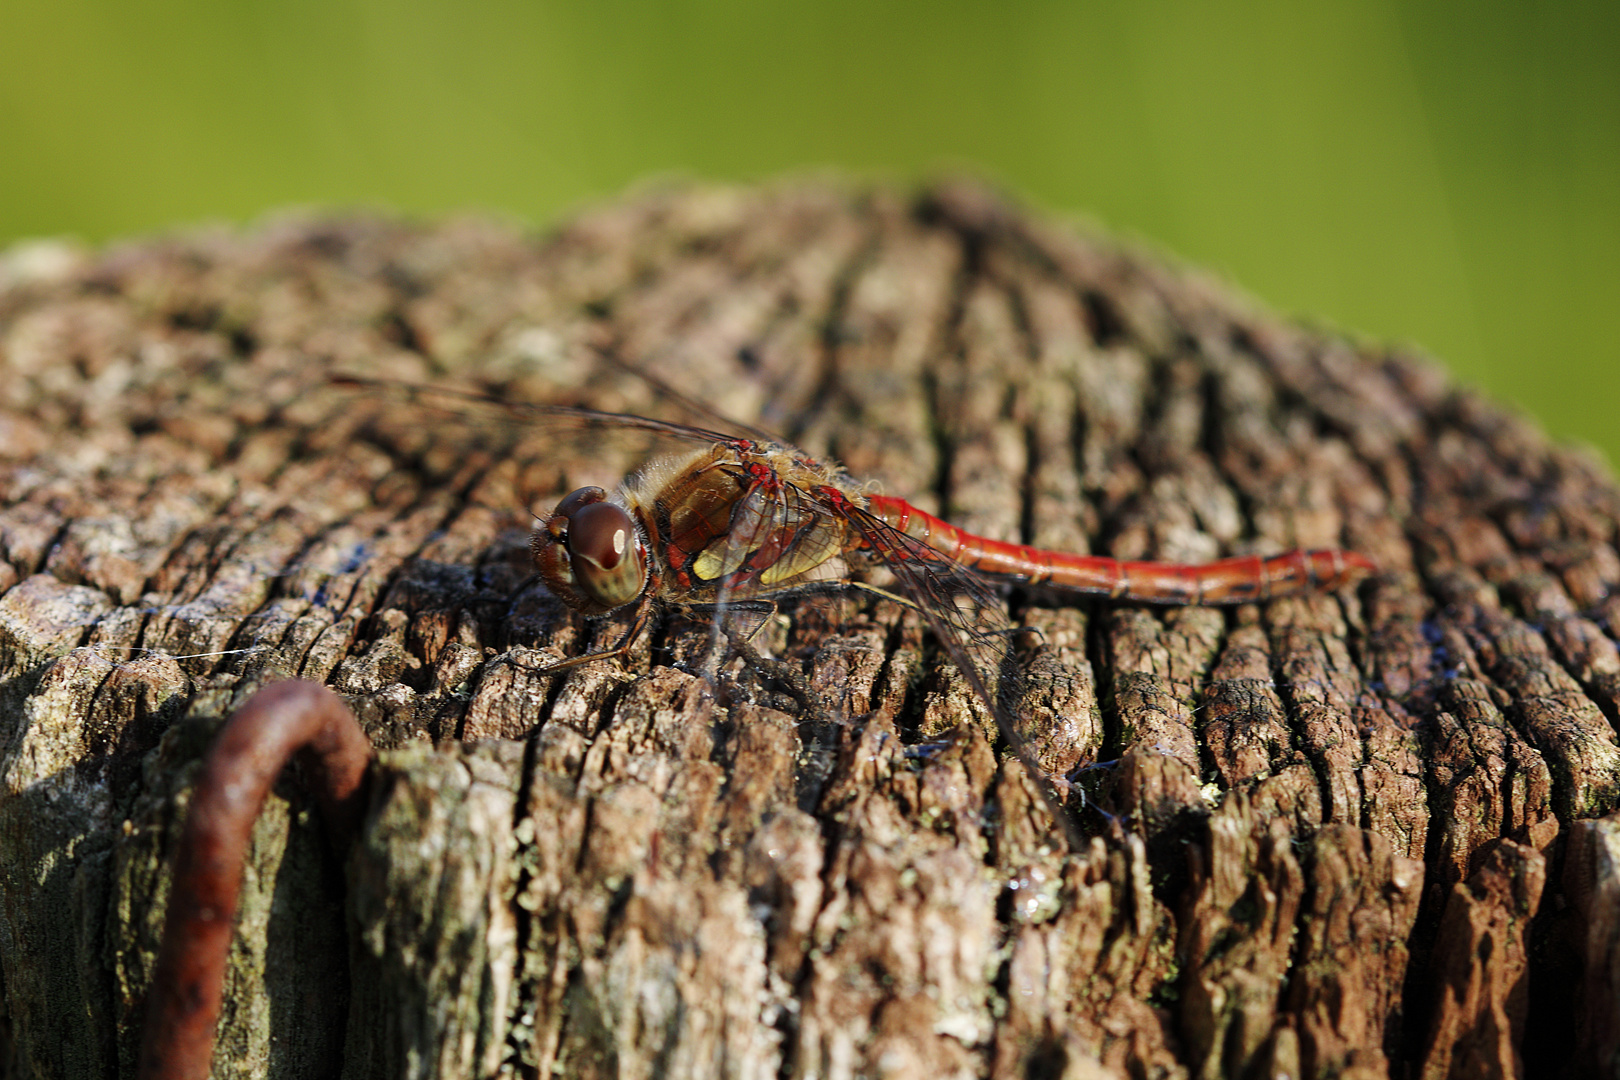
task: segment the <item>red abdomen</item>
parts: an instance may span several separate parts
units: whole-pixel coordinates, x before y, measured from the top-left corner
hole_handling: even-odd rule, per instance
[[[1294,550],[1271,556],[1238,556],[1206,564],[1180,564],[1146,561],[1123,561],[1104,556],[1081,556],[992,540],[961,530],[894,497],[877,495],[869,498],[869,511],[895,529],[929,545],[950,558],[990,574],[1081,593],[1147,603],[1174,604],[1237,604],[1305,593],[1336,591],[1377,568],[1366,556],[1342,550]]]

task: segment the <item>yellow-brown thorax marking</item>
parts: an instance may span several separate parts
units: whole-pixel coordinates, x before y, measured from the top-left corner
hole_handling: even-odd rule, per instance
[[[669,591],[698,602],[713,601],[722,589],[732,595],[761,594],[839,576],[836,557],[859,544],[847,521],[830,514],[805,492],[836,481],[833,471],[771,445],[746,459],[729,446],[715,445],[688,456],[660,459],[626,483],[620,495],[639,518],[653,550],[661,552]]]

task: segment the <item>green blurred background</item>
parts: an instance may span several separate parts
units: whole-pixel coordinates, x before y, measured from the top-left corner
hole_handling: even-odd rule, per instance
[[[66,234],[96,241],[212,219],[247,221],[286,204],[384,207],[420,214],[488,208],[542,223],[658,172],[747,180],[820,165],[907,180],[962,166],[993,178],[1041,207],[1077,213],[1221,271],[1275,307],[1381,338],[1419,343],[1464,378],[1530,410],[1558,435],[1595,444],[1620,461],[1620,225],[1620,5],[1611,0],[1554,4],[1124,0],[1107,2],[749,3],[738,0],[447,3],[436,0],[4,0],[0,13],[0,240]]]

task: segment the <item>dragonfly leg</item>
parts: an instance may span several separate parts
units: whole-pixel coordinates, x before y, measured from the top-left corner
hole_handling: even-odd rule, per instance
[[[706,621],[710,628],[704,651],[695,666],[698,673],[711,682],[716,681],[719,670],[726,660],[722,640],[735,641],[739,635],[750,641],[755,637],[768,619],[778,611],[778,605],[770,599],[743,599],[709,603],[665,604],[667,608],[694,622]]]
[[[725,633],[737,655],[751,668],[766,678],[781,684],[789,698],[797,702],[803,711],[803,718],[817,724],[830,723],[831,717],[820,694],[811,686],[798,665],[791,662],[763,656],[751,641],[758,628],[745,635],[728,622],[725,627]]]
[[[728,637],[731,631],[739,632],[750,641],[756,636],[765,623],[779,611],[777,602],[765,599],[751,599],[718,604],[696,604],[684,605],[679,609],[684,615],[696,619],[718,619],[728,625]],[[741,615],[750,616],[748,620],[740,619]],[[745,625],[745,629],[738,631],[739,624]]]
[[[903,596],[864,582],[853,581],[840,584],[842,588],[867,593],[895,603],[909,610],[921,613],[923,609],[913,601]],[[1033,634],[1044,643],[1044,634],[1038,627],[1010,625],[988,631],[979,631],[991,635],[1012,638],[1028,634]]]
[[[624,657],[645,629],[650,619],[652,607],[651,596],[646,596],[638,606],[632,625],[612,648],[566,658],[553,664],[532,670],[534,674],[549,675],[600,661]]]
[[[511,620],[517,605],[519,601],[533,586],[544,583],[544,576],[537,571],[526,576],[508,595],[508,601],[506,613],[507,620]]]
[[[881,599],[892,602],[906,609],[919,612],[922,610],[916,602],[902,595],[865,582],[855,581],[840,583],[845,588],[873,595]]]

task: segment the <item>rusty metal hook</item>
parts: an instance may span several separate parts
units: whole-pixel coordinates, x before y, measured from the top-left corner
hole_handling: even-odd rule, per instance
[[[261,689],[228,719],[208,755],[193,796],[176,857],[162,943],[150,990],[137,1076],[142,1080],[204,1080],[210,1074],[226,959],[233,932],[247,846],[254,823],[279,773],[296,754],[306,766],[331,844],[341,854],[351,842],[364,809],[366,770],[373,748],[351,711],[335,693],[312,681],[286,681]]]

